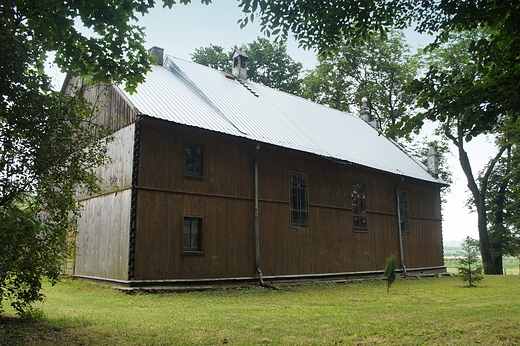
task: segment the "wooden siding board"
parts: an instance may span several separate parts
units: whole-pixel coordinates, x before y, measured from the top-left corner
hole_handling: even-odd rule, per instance
[[[84,206],[78,219],[78,232],[76,238],[76,243],[78,250],[75,266],[75,275],[81,275],[126,280],[128,276],[128,263],[131,190],[126,190],[118,193],[114,193],[96,197],[82,202]]]

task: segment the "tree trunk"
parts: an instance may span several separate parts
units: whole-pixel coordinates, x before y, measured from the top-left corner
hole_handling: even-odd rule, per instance
[[[494,227],[490,230],[491,238],[490,245],[492,252],[493,264],[495,274],[503,274],[503,262],[502,262],[504,250],[504,218],[505,220],[504,214],[507,184],[507,181],[505,181],[500,185],[495,202],[496,206],[492,207],[495,211],[495,218]]]
[[[485,188],[481,190],[478,186],[473,175],[468,155],[464,148],[462,139],[458,141],[454,141],[458,148],[460,164],[466,176],[468,184],[468,187],[472,194],[475,202],[478,218],[478,226],[479,240],[481,256],[484,268],[484,274],[495,274],[490,248],[489,236],[487,230],[485,195]]]
[[[503,260],[502,255],[498,255],[497,257],[493,257],[493,264],[494,274],[503,274]]]
[[[491,248],[487,228],[486,201],[486,194],[488,186],[489,178],[497,161],[509,146],[508,145],[502,146],[494,158],[488,165],[482,178],[479,187],[472,172],[472,168],[469,159],[468,155],[464,147],[464,130],[459,121],[457,124],[457,135],[456,137],[451,133],[449,123],[444,129],[446,135],[455,145],[458,149],[460,164],[467,179],[468,187],[472,194],[477,211],[478,219],[478,225],[479,241],[481,256],[484,268],[484,274],[502,274],[502,272],[496,272],[491,252]]]
[[[478,224],[479,240],[481,256],[484,268],[484,274],[497,274],[494,269],[494,263],[491,254],[490,246],[489,237],[487,230],[486,210],[484,198],[479,193],[480,197],[476,204],[477,204]]]

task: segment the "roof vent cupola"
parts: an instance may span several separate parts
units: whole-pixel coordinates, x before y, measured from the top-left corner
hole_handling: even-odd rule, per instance
[[[157,58],[157,63],[159,66],[163,66],[164,58],[164,49],[156,46],[154,46],[148,50],[148,53],[149,55]]]
[[[246,53],[242,52],[238,50],[235,50],[233,54],[231,59],[233,63],[232,72],[233,76],[238,79],[245,80],[247,80],[247,61],[249,58]]]

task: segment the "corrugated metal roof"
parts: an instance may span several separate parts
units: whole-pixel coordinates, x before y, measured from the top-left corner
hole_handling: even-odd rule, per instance
[[[223,72],[191,62],[166,55],[164,66],[155,66],[133,95],[120,90],[141,114],[177,123],[246,138],[283,147],[311,153],[337,160],[346,161],[396,174],[431,182],[444,183],[431,176],[423,165],[410,157],[391,141],[387,139],[360,118],[257,83],[247,82],[247,88],[238,81],[226,77]]]

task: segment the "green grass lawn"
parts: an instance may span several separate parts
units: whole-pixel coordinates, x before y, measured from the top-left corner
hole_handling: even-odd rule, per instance
[[[487,276],[477,288],[467,288],[458,277],[410,279],[398,279],[386,294],[386,282],[381,280],[346,284],[331,283],[284,287],[275,290],[257,287],[181,293],[127,294],[105,286],[67,279],[53,287],[46,285],[44,289],[47,299],[45,303],[37,305],[45,318],[20,321],[9,309],[0,321],[0,345],[275,345],[471,345],[509,345],[520,344],[520,276],[503,276]]]

